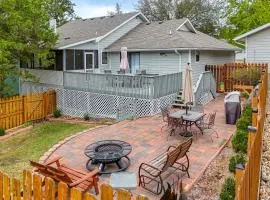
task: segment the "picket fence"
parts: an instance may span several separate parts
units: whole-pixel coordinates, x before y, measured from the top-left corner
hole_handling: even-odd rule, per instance
[[[264,126],[266,114],[266,110],[268,82],[268,71],[266,67],[262,73],[261,79],[258,90],[253,92],[252,99],[252,126],[249,127],[248,140],[248,158],[246,164],[238,164],[236,167],[236,200],[254,200],[258,199],[260,182],[261,155]]]
[[[50,114],[55,110],[56,106],[56,91],[46,91],[48,92],[38,93],[22,96],[17,96],[6,98],[0,99],[0,128],[7,129],[13,128],[21,125],[27,122],[32,121],[39,120],[45,118],[49,114]]]
[[[106,184],[102,184],[100,187],[100,197],[97,197],[89,193],[83,193],[75,188],[70,189],[65,183],[55,183],[52,179],[48,178],[42,179],[42,177],[29,171],[24,170],[23,174],[23,178],[22,185],[20,180],[12,178],[5,174],[0,171],[0,200],[11,200],[9,199],[18,200],[43,200],[41,199],[50,200],[69,200],[67,199],[76,200],[98,200],[96,199],[105,200],[111,200],[115,199],[114,194],[112,187]],[[129,191],[123,190],[118,190],[116,195],[118,200],[131,200],[131,195]],[[136,197],[136,200],[146,200],[149,199],[141,195]]]
[[[251,68],[256,68],[259,70],[265,70],[268,66],[267,64],[247,63],[229,63],[231,64],[217,65],[206,65],[205,67],[205,71],[211,71],[213,74],[216,80],[216,84],[217,92],[229,92],[235,90],[242,89],[251,91],[254,87],[251,85],[246,85],[246,83],[240,83],[242,82],[236,80],[235,77],[236,71],[240,69],[245,69],[247,70]],[[221,83],[222,81],[224,84],[224,90],[220,87]]]

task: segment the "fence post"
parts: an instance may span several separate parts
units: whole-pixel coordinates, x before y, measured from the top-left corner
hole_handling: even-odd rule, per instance
[[[244,173],[245,168],[244,164],[238,164],[236,165],[235,182],[235,196],[236,198],[234,199],[241,200],[237,198],[238,196],[238,190],[240,190],[240,188],[242,180]]]
[[[253,144],[256,136],[257,130],[257,128],[252,126],[248,126],[248,132],[249,130],[248,137],[248,150],[247,148],[248,155],[250,155]]]
[[[23,114],[22,112],[23,120],[22,118],[23,123],[25,123],[27,119],[27,100],[25,95],[23,95],[22,98],[22,110]]]

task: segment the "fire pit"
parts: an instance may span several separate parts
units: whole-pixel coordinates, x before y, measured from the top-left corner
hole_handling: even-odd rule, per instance
[[[128,168],[130,164],[130,160],[128,156],[132,150],[132,148],[130,144],[126,142],[118,140],[102,140],[104,141],[99,141],[91,144],[87,146],[84,153],[89,159],[86,165],[86,168],[91,171],[93,169],[93,165],[100,164],[101,173],[104,174],[108,174],[110,173],[122,171]],[[114,164],[118,165],[116,169],[111,166],[109,166],[107,165]],[[106,171],[107,166],[112,169],[107,170]]]

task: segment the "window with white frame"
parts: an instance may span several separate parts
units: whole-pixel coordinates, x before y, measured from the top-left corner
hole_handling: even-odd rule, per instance
[[[102,52],[102,64],[108,64],[108,53],[106,52]]]

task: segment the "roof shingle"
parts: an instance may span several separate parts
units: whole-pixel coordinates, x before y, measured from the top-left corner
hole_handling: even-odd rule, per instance
[[[170,20],[162,22],[153,22],[149,24],[145,23],[141,24],[107,48],[108,51],[120,51],[120,48],[124,46],[131,50],[155,50],[178,49],[185,48],[190,49],[190,48],[194,49],[217,50],[229,50],[231,51],[238,50],[238,48],[225,42],[212,37],[198,31],[195,33],[181,30],[177,31],[177,28],[187,20],[185,19],[178,19],[176,20]]]

